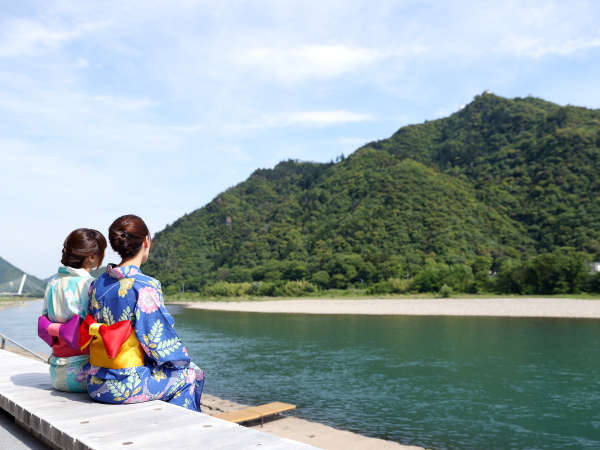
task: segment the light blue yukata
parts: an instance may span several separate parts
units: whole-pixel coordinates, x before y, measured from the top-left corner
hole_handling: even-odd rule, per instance
[[[57,273],[48,283],[45,290],[42,315],[46,315],[51,322],[64,323],[77,314],[83,318],[88,314],[89,291],[93,278],[88,271],[82,268],[73,268],[61,265]],[[53,353],[49,359],[51,377],[53,385],[57,390],[75,392],[87,392],[86,382],[87,374],[84,368],[89,360],[89,355],[83,354],[65,357],[54,355],[80,353],[74,352],[64,343],[53,347]]]
[[[160,282],[142,273],[138,267],[133,265],[120,267],[109,264],[106,272],[93,283],[91,291],[90,313],[97,322],[109,325],[125,320],[130,320],[136,336],[143,350],[144,366],[114,369],[90,365],[88,377],[88,392],[93,400],[106,403],[135,403],[158,399],[193,410],[200,411],[200,401],[204,383],[204,372],[190,361],[189,355],[180,338],[173,327],[174,320],[164,305],[163,295]]]

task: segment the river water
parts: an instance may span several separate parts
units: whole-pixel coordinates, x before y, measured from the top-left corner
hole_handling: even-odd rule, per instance
[[[176,325],[193,358],[206,372],[206,392],[243,403],[256,404],[277,400],[297,404],[297,416],[367,435],[432,448],[600,448],[600,320],[428,317],[398,316],[345,316],[266,314],[191,310],[170,306]],[[34,302],[24,306],[0,310],[0,330],[41,350],[47,350],[35,335],[35,323],[40,303]]]

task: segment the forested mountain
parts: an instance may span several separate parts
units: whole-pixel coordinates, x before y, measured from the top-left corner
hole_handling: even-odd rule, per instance
[[[16,294],[18,291],[22,277],[25,272],[17,268],[1,257],[0,258],[0,293],[5,293]],[[23,288],[23,294],[36,296],[43,295],[45,287],[45,282],[31,275],[28,275]]]
[[[486,92],[451,117],[400,128],[391,138],[366,144],[348,157],[326,164],[284,161],[271,170],[256,170],[247,180],[219,195],[207,205],[183,217],[154,236],[155,250],[145,270],[163,281],[168,291],[206,289],[217,282],[244,283],[263,282],[260,293],[267,294],[287,281],[302,281],[310,288],[344,288],[348,286],[368,286],[408,279],[419,282],[418,274],[435,267],[442,273],[459,273],[466,285],[455,284],[456,288],[475,291],[484,288],[489,273],[496,273],[502,266],[514,268],[543,254],[553,254],[556,258],[577,253],[578,260],[600,257],[600,157],[600,111],[577,107],[563,107],[535,98],[506,99]]]

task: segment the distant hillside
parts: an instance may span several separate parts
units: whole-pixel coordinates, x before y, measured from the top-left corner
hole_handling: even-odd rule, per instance
[[[25,272],[17,268],[1,257],[0,258],[0,293],[17,293],[21,282],[22,276]],[[23,290],[23,294],[35,296],[43,295],[45,288],[45,282],[31,275],[28,275]]]
[[[485,93],[451,117],[400,128],[391,138],[365,145],[340,162],[325,164],[285,161],[270,170],[257,170],[245,181],[221,194],[207,205],[183,217],[154,236],[155,251],[145,270],[160,279],[169,290],[199,290],[220,281],[235,282],[305,280],[325,289],[372,285],[387,279],[412,278],[428,264],[461,265],[473,275],[493,273],[506,261],[518,261],[541,253],[579,251],[597,259],[600,254],[600,111],[571,106],[563,107],[536,98],[508,99]]]

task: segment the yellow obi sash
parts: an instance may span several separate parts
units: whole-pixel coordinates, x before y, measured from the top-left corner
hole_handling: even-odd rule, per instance
[[[90,363],[95,366],[111,369],[119,369],[142,366],[144,365],[144,353],[139,341],[133,332],[122,345],[116,357],[112,360],[108,355],[102,338],[94,338],[90,345]]]
[[[96,322],[92,316],[88,315],[81,326],[79,334],[79,345],[82,350],[89,345],[90,347],[90,363],[95,366],[111,369],[119,369],[144,366],[144,352],[134,332],[129,320],[121,321],[110,326]]]

